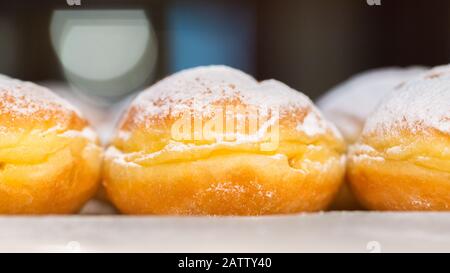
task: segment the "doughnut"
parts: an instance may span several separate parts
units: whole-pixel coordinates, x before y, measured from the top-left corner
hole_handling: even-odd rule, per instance
[[[340,131],[348,144],[352,144],[356,141],[360,134],[364,125],[365,121],[372,111],[374,111],[383,97],[393,90],[395,86],[406,80],[411,78],[425,71],[424,67],[415,66],[404,68],[393,67],[373,69],[358,74],[338,85],[327,92],[317,101],[317,105],[327,119],[334,123]],[[336,198],[331,205],[331,210],[356,210],[362,208],[352,193],[347,183],[344,183],[341,188]]]
[[[64,214],[77,212],[96,191],[100,182],[102,155],[102,150],[99,146],[96,133],[89,127],[88,123],[74,107],[47,89],[30,82],[25,82],[15,79],[1,78],[0,83],[0,214]]]
[[[117,128],[110,145],[106,151],[103,172],[103,182],[109,198],[122,213],[130,214],[183,215],[262,215],[317,211],[325,209],[332,200],[342,182],[345,169],[345,143],[334,125],[325,120],[310,100],[304,95],[275,80],[257,81],[250,76],[238,70],[224,66],[206,66],[181,71],[158,82],[138,95],[126,111]]]
[[[352,190],[357,198],[366,208],[376,210],[411,210],[415,211],[432,210],[450,210],[450,66],[440,66],[432,69],[397,86],[381,103],[367,120],[359,140],[349,148],[348,169],[348,176]]]

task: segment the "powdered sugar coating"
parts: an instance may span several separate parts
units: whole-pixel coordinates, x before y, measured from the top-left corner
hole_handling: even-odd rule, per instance
[[[25,116],[31,119],[34,118],[36,113],[40,111],[47,111],[49,114],[56,111],[76,113],[81,118],[81,114],[73,106],[46,88],[30,82],[26,82],[15,79],[11,79],[3,76],[0,80],[0,115]]]
[[[349,79],[333,88],[318,100],[317,104],[327,118],[336,124],[347,139],[353,141],[358,137],[367,118],[376,108],[382,99],[393,90],[398,85],[402,82],[417,76],[425,71],[425,67],[414,67],[402,68],[393,67],[389,68],[382,68],[366,71],[353,76]]]
[[[270,109],[279,109],[280,118],[292,115],[294,109],[302,109],[307,113],[303,119],[298,121],[297,130],[304,130],[308,134],[321,134],[330,131],[338,136],[339,134],[332,125],[325,120],[308,97],[276,80],[267,80],[260,82],[241,71],[225,66],[205,66],[184,70],[162,80],[140,94],[132,104],[136,114],[133,118],[135,123],[144,124],[155,117],[163,118],[168,117],[175,117],[184,111],[191,110],[196,113],[207,114],[215,104],[225,101],[237,101],[247,106],[257,107],[260,115],[268,113]],[[315,121],[304,124],[304,120]],[[310,114],[315,117],[307,119]],[[304,125],[307,125],[306,131]]]
[[[446,134],[450,134],[450,65],[435,67],[415,78],[410,80],[399,86],[390,94],[386,97],[371,117],[367,121],[363,133],[366,134],[376,133],[387,134],[394,134],[399,131],[394,129],[406,129],[410,131],[414,134],[425,133],[430,129],[436,130]]]

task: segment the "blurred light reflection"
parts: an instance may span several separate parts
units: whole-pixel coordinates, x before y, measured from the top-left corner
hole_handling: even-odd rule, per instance
[[[66,79],[86,96],[97,97],[113,100],[117,99],[136,90],[149,83],[152,78],[157,57],[157,44],[153,29],[144,11],[140,10],[58,10],[53,13],[50,28],[52,43],[63,69]]]

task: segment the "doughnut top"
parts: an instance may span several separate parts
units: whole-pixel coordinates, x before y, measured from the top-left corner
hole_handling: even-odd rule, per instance
[[[184,70],[172,75],[160,81],[141,93],[134,101],[125,115],[119,127],[118,139],[125,141],[130,137],[129,133],[137,130],[148,133],[153,135],[170,131],[170,127],[181,114],[187,111],[207,117],[211,115],[215,108],[226,105],[239,106],[246,108],[252,107],[257,109],[260,116],[271,116],[271,109],[277,109],[281,131],[286,130],[291,131],[291,136],[298,134],[308,137],[314,137],[322,135],[328,135],[337,138],[341,137],[333,126],[323,118],[321,114],[315,107],[308,97],[275,80],[268,80],[259,82],[250,76],[238,70],[224,66],[207,66]]]
[[[151,87],[139,95],[134,103],[134,107],[140,108],[140,115],[135,117],[144,119],[149,116],[158,116],[163,117],[172,116],[176,116],[185,109],[192,109],[199,112],[207,111],[210,106],[219,102],[238,101],[245,105],[257,106],[258,108],[283,107],[286,111],[290,108],[311,108],[313,103],[303,94],[288,87],[282,83],[275,80],[268,80],[260,83],[250,76],[238,70],[224,66],[208,66],[184,70],[166,78]]]
[[[85,127],[87,123],[76,109],[67,102],[53,93],[49,90],[45,88],[29,82],[24,82],[19,80],[2,77],[0,80],[0,127],[11,129],[13,128],[20,129],[42,129],[46,130],[55,127],[62,129],[81,129]]]
[[[393,92],[386,97],[371,117],[368,119],[363,131],[364,135],[376,134],[381,132],[383,134],[395,134],[406,131],[416,134],[439,133],[450,135],[450,66],[448,65],[434,68],[412,79],[397,86]]]
[[[374,69],[360,73],[333,88],[318,100],[317,104],[324,114],[330,121],[334,122],[347,140],[351,142],[355,141],[361,132],[365,121],[370,114],[374,111],[384,96],[391,92],[394,88],[402,82],[416,76],[425,71],[424,67],[418,67],[399,68],[395,67]]]

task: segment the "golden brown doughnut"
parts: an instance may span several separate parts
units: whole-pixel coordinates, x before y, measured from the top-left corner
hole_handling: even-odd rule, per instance
[[[70,105],[47,89],[29,82],[3,78],[0,82],[0,214],[45,214],[72,213],[78,211],[82,206],[95,192],[98,187],[102,152],[97,143],[97,136],[90,128],[86,120]]]
[[[450,66],[444,66],[435,68],[422,74],[417,77],[402,84],[387,97],[373,114],[368,118],[361,137],[357,143],[350,148],[349,155],[348,176],[351,183],[352,190],[363,205],[370,209],[381,210],[450,210]]]
[[[141,93],[131,105],[119,125],[111,146],[106,151],[104,169],[104,184],[109,197],[121,212],[131,214],[220,215],[258,215],[322,210],[330,203],[341,183],[344,171],[344,142],[334,127],[325,120],[307,97],[279,82],[270,80],[259,83],[251,77],[240,71],[225,66],[210,66],[185,70],[164,79]],[[254,116],[260,121],[258,130],[250,130]],[[181,123],[190,128],[179,135]],[[235,128],[226,122],[235,121]]]
[[[353,76],[330,90],[317,101],[317,105],[327,119],[334,123],[342,134],[348,144],[354,143],[360,135],[365,122],[368,117],[376,108],[383,98],[385,96],[394,90],[397,85],[426,71],[424,67],[415,66],[405,68],[395,67],[391,67],[372,69]],[[344,182],[337,196],[330,207],[333,210],[356,210],[362,208],[352,193],[347,182]]]

